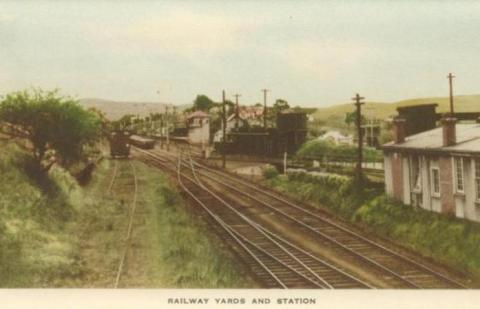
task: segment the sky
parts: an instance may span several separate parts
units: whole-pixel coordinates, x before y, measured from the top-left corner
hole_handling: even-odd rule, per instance
[[[454,90],[455,94],[480,94],[480,1],[270,1],[44,1],[0,1],[0,94],[31,87],[47,89],[59,88],[62,93],[82,98],[99,98],[124,101],[154,101],[177,104],[191,103],[197,94],[204,94],[219,102],[223,88],[231,101],[236,93],[241,94],[240,103],[251,104],[263,101],[262,89],[267,87],[269,104],[280,97],[293,105],[320,107],[347,102],[358,92],[369,101],[389,102],[412,98],[448,95],[448,72],[455,73]]]

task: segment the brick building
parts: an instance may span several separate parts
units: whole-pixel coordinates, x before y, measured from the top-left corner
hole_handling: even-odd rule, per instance
[[[449,214],[474,221],[480,221],[480,124],[476,123],[464,124],[456,124],[456,119],[450,116],[446,116],[441,119],[441,127],[412,135],[407,137],[406,120],[398,117],[394,119],[394,141],[383,145],[385,170],[385,192],[406,204],[441,213]]]

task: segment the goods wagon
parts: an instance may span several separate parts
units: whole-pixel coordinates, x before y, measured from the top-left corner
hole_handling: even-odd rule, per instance
[[[110,134],[109,139],[110,149],[110,153],[113,158],[118,157],[128,157],[130,152],[129,138],[130,134],[126,131],[114,131]]]

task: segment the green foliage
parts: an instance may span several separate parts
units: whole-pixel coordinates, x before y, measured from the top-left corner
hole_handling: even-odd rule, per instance
[[[47,284],[54,286],[54,281],[62,277],[74,277],[78,275],[81,267],[75,263],[76,259],[74,249],[76,244],[72,239],[73,231],[68,232],[67,228],[71,222],[72,215],[81,204],[83,199],[76,194],[78,186],[70,174],[58,168],[51,169],[51,173],[45,175],[43,182],[33,180],[24,172],[26,168],[21,166],[27,161],[28,155],[12,142],[11,144],[1,144],[2,150],[0,154],[0,172],[2,179],[0,186],[0,287],[41,287]]]
[[[208,112],[215,104],[208,96],[204,95],[197,95],[193,103],[193,110],[198,110]]]
[[[268,113],[267,114],[267,121],[270,125],[274,126],[276,125],[277,117],[278,114],[283,111],[290,108],[290,107],[287,101],[282,99],[277,99],[273,105],[272,107],[267,109]]]
[[[326,208],[347,220],[358,224],[382,237],[394,240],[404,246],[441,261],[463,271],[473,273],[480,277],[480,224],[445,216],[421,209],[408,206],[382,195],[378,189],[368,187],[362,191],[358,191],[353,181],[345,177],[315,176],[303,173],[290,173],[287,178],[277,177],[269,179],[267,184],[279,191],[284,192],[311,203],[317,207]]]
[[[354,162],[357,158],[357,147],[352,145],[336,145],[331,142],[327,141],[312,140],[303,144],[296,154],[298,158],[310,158],[317,159],[329,158],[333,160],[343,160],[349,162]],[[382,160],[383,156],[382,152],[370,147],[363,147],[363,156],[365,161],[370,162],[377,162]]]
[[[132,114],[128,114],[124,115],[119,119],[111,123],[111,129],[116,130],[125,130],[131,127],[134,122],[133,118],[136,117]]]
[[[160,279],[162,287],[171,288],[215,288],[250,287],[254,284],[248,281],[245,277],[233,263],[231,255],[217,244],[222,243],[211,232],[211,228],[201,223],[197,217],[192,217],[190,209],[186,209],[177,191],[169,185],[166,179],[157,174],[153,177],[155,185],[146,196],[154,206],[154,214],[147,223],[154,226],[151,231],[155,238],[150,245],[154,247],[156,256],[152,258],[155,266],[155,277]]]
[[[226,114],[227,118],[231,115],[235,113],[235,103],[229,100],[227,100],[225,101],[226,107]]]
[[[270,179],[278,176],[279,174],[279,173],[275,166],[269,165],[267,165],[263,170],[263,175],[265,179]]]
[[[355,111],[346,113],[345,116],[345,123],[349,126],[353,124],[355,125],[357,122],[357,118],[358,118],[356,109]],[[362,115],[361,118],[361,124],[365,124],[366,123],[366,119],[364,115]]]
[[[280,112],[289,108],[291,108],[290,107],[287,101],[282,99],[277,99],[274,104],[273,107],[274,114],[276,114]]]
[[[282,190],[290,194],[294,194],[302,199],[306,201],[313,202],[331,209],[342,216],[348,218],[366,201],[379,193],[377,189],[369,188],[359,192],[357,187],[353,179],[344,176],[328,175],[323,176],[311,175],[302,172],[288,173],[288,182],[282,183]]]
[[[45,92],[41,90],[25,91],[8,94],[0,104],[0,119],[16,126],[25,133],[33,147],[33,156],[39,165],[46,155],[47,150],[51,149],[55,151],[55,155],[63,164],[68,165],[82,157],[84,145],[94,142],[100,135],[101,122],[96,113],[84,110],[74,99],[59,96],[57,91]]]
[[[129,209],[122,197],[109,194],[105,189],[111,180],[112,160],[102,160],[92,181],[85,187],[80,187],[69,173],[55,166],[45,176],[55,188],[51,194],[46,194],[43,188],[29,178],[21,167],[27,154],[14,143],[5,144],[0,142],[0,174],[3,178],[0,182],[0,288],[71,287],[112,287],[120,257],[125,247],[124,233],[127,227]],[[168,180],[153,169],[135,162],[141,194],[138,198],[137,220],[144,220],[142,224],[136,224],[133,233],[136,255],[143,263],[132,263],[129,267],[129,272],[140,275],[133,277],[133,283],[145,287],[194,287],[198,288],[245,287],[254,286],[233,262],[233,256],[221,247],[219,239],[212,233],[210,228],[191,216],[191,211],[185,208],[178,192],[168,185]],[[129,164],[125,161],[118,164],[119,181],[131,171]],[[130,279],[126,276],[122,278],[125,284]]]
[[[353,220],[364,224],[382,236],[397,240],[404,245],[425,255],[433,257],[467,272],[473,272],[480,276],[480,224],[443,216],[425,210],[404,205],[385,196],[380,196],[365,204],[355,213]]]

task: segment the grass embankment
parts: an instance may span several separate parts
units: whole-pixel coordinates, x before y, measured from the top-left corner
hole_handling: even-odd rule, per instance
[[[151,251],[150,260],[156,279],[155,286],[174,288],[238,288],[255,287],[255,285],[243,271],[235,263],[232,254],[222,246],[222,242],[208,227],[205,223],[199,221],[186,206],[176,189],[170,186],[164,176],[143,166],[142,172],[155,184],[154,189],[147,194],[147,199],[151,200],[151,214],[147,219],[147,225],[150,231],[151,241]]]
[[[348,221],[358,223],[364,228],[382,237],[391,239],[402,245],[450,266],[461,271],[473,274],[476,278],[480,278],[480,224],[464,220],[449,217],[401,204],[383,195],[380,190],[370,188],[361,193],[357,190],[351,180],[334,177],[314,177],[301,173],[290,174],[289,177],[272,175],[271,171],[266,183],[271,187],[311,203],[315,206],[320,208],[324,207]]]
[[[81,276],[82,269],[78,252],[78,244],[75,240],[71,225],[75,210],[79,205],[73,200],[77,198],[78,191],[75,187],[74,181],[66,176],[65,172],[56,168],[52,169],[50,175],[43,177],[30,175],[28,156],[14,144],[8,144],[2,143],[0,155],[0,173],[2,177],[0,183],[0,287],[56,287],[63,278],[72,278]]]
[[[58,167],[53,167],[49,174],[41,177],[34,177],[28,173],[28,155],[12,143],[1,143],[0,172],[2,176],[0,183],[0,287],[113,287],[118,264],[124,249],[126,229],[128,223],[129,203],[124,195],[115,196],[106,193],[112,170],[113,161],[103,160],[96,170],[91,182],[85,187],[79,186],[69,173]],[[219,246],[219,241],[200,223],[190,216],[176,190],[170,186],[162,175],[140,163],[135,163],[139,179],[139,197],[134,224],[131,249],[128,254],[120,287],[240,287],[253,286],[235,264],[230,253]],[[131,170],[125,160],[119,164],[119,178],[128,177]],[[119,190],[128,190],[129,181],[120,181]]]

